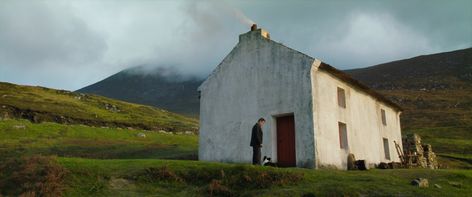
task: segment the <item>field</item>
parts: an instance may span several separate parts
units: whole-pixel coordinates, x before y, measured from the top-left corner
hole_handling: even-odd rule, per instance
[[[194,135],[163,133],[147,131],[93,127],[81,125],[66,125],[55,123],[44,123],[34,124],[24,120],[1,120],[0,128],[0,190],[3,195],[12,196],[35,193],[47,192],[53,194],[68,196],[234,196],[406,196],[464,196],[472,192],[472,171],[456,169],[428,170],[424,169],[410,169],[355,171],[321,170],[261,167],[244,164],[229,164],[195,161],[198,148],[198,137]],[[430,188],[420,188],[410,185],[411,180],[418,177],[429,179]],[[139,137],[139,133],[144,133],[147,137]],[[437,184],[442,188],[435,188],[433,184]]]
[[[66,125],[54,123],[46,123],[34,124],[26,120],[4,120],[0,122],[0,158],[4,158],[21,155],[33,155],[37,154],[48,155],[55,155],[63,157],[80,157],[100,159],[132,159],[137,158],[160,159],[196,159],[197,151],[198,139],[197,135],[162,133],[149,131],[105,128],[85,126],[83,125]],[[145,134],[145,137],[138,137],[140,133]]]

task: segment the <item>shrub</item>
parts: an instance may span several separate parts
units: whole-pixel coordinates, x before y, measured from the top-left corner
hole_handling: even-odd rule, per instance
[[[7,160],[2,164],[0,166],[0,188],[2,195],[13,196],[61,196],[64,188],[63,187],[64,179],[67,172],[62,166],[58,164],[55,157],[47,156],[28,156],[30,157],[12,158]]]
[[[161,166],[163,167],[155,168],[151,168],[145,169],[144,175],[144,179],[149,182],[162,181],[173,181],[180,182],[184,181],[171,170],[167,167],[169,166]]]
[[[251,166],[238,166],[224,169],[220,169],[212,167],[208,167],[191,169],[173,170],[167,166],[163,166],[158,168],[149,168],[140,173],[137,177],[145,181],[150,182],[165,181],[176,182],[198,186],[200,187],[200,191],[204,191],[211,196],[232,196],[238,194],[235,192],[250,189],[255,189],[268,188],[274,186],[280,186],[297,183],[303,179],[303,173],[288,172],[273,168],[269,169],[255,168]]]

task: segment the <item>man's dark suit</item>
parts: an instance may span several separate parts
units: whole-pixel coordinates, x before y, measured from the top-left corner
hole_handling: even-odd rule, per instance
[[[262,129],[258,123],[257,123],[253,126],[252,131],[250,146],[254,147],[253,148],[253,164],[261,164],[261,148],[263,136]]]

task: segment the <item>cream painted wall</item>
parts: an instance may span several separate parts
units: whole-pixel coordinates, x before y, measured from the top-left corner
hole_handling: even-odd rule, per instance
[[[317,167],[335,166],[341,169],[347,169],[347,157],[349,153],[353,153],[357,160],[364,159],[370,164],[384,162],[399,161],[398,156],[393,141],[397,141],[401,148],[401,132],[399,116],[400,114],[390,107],[378,101],[373,97],[355,88],[327,72],[322,70],[318,70],[317,64],[312,69],[312,79],[314,107],[315,137],[315,141],[317,160]],[[338,121],[347,124],[348,149],[341,149],[339,143],[339,138]],[[346,108],[338,107],[337,94],[337,87],[344,88],[346,97]],[[391,160],[385,159],[383,140],[384,137],[388,139]],[[387,126],[383,125],[381,119],[381,109],[386,110]]]

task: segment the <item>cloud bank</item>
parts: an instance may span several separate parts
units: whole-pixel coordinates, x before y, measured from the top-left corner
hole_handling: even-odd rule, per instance
[[[337,1],[220,1],[216,0],[194,1],[93,1],[89,0],[79,1],[21,1],[5,0],[0,2],[0,81],[7,81],[15,83],[37,85],[73,90],[95,82],[124,69],[140,65],[147,65],[159,67],[170,67],[185,74],[203,77],[212,70],[237,43],[239,34],[247,32],[252,21],[270,32],[272,39],[342,69],[370,66],[389,61],[431,53],[453,50],[472,46],[472,2],[459,0],[447,1],[358,1],[354,2],[341,0]]]

